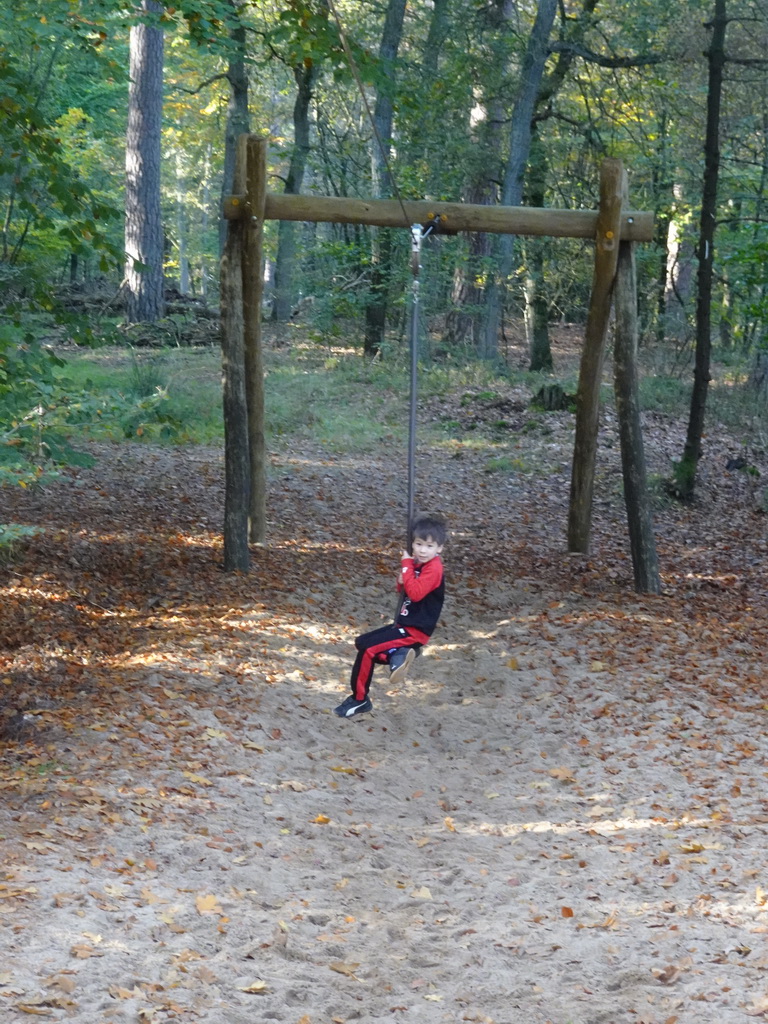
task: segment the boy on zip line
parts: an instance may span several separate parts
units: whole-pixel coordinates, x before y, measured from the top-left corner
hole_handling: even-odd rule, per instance
[[[358,652],[351,673],[351,694],[333,710],[338,717],[349,718],[371,711],[373,706],[369,694],[375,664],[389,664],[391,682],[397,684],[403,681],[417,653],[429,640],[439,620],[444,600],[444,574],[441,556],[447,535],[446,524],[440,516],[424,514],[416,517],[411,530],[411,552],[403,551],[397,586],[401,598],[393,623],[358,636],[354,642]]]

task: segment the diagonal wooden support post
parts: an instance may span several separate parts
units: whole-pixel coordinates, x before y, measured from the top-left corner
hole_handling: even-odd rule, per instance
[[[600,185],[600,202],[597,224],[593,281],[582,355],[576,405],[576,420],[567,539],[569,552],[586,554],[589,550],[599,416],[600,396],[607,333],[621,237],[623,180],[625,173],[622,162],[616,159],[606,159],[601,166]]]

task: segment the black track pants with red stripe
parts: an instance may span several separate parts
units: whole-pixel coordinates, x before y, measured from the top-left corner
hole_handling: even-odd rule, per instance
[[[370,687],[375,663],[386,663],[388,653],[391,649],[401,647],[420,647],[424,645],[408,634],[404,628],[396,625],[389,625],[363,634],[356,638],[355,643],[358,653],[351,672],[351,691],[356,700],[363,700],[367,697]]]

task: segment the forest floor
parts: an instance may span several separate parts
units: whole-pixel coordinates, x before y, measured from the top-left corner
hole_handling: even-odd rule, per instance
[[[707,440],[695,505],[658,504],[655,523],[664,589],[658,598],[633,593],[614,421],[602,416],[592,556],[567,556],[564,546],[573,416],[541,415],[519,448],[515,473],[488,473],[488,454],[477,437],[419,445],[417,479],[423,504],[448,515],[447,598],[443,622],[406,683],[392,691],[381,668],[373,682],[374,713],[344,722],[330,711],[346,694],[354,635],[389,618],[402,535],[405,468],[402,453],[343,457],[313,443],[275,449],[271,455],[268,547],[254,550],[250,575],[221,572],[222,450],[95,444],[96,466],[71,471],[46,490],[0,493],[0,519],[44,527],[16,563],[0,570],[0,684],[4,737],[0,755],[0,1018],[16,1022],[38,1016],[84,1024],[163,1022],[334,1024],[350,1021],[511,1024],[731,1024],[768,1016],[768,736],[766,516],[760,509],[768,455],[749,454],[759,476],[725,469],[740,444],[714,431]],[[655,415],[645,421],[649,467],[662,475],[682,449],[683,423]],[[527,397],[510,392],[503,414],[517,428],[527,419]],[[499,407],[463,406],[456,395],[454,415],[500,419]]]

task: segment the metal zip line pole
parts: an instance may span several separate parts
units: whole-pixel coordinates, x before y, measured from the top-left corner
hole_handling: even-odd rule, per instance
[[[417,415],[418,338],[420,284],[422,228],[421,224],[411,225],[412,244],[412,253],[411,266],[413,278],[412,287],[410,347],[410,394],[409,417],[408,470],[407,515],[407,536],[406,549],[410,551],[411,533],[415,510],[415,462]]]

